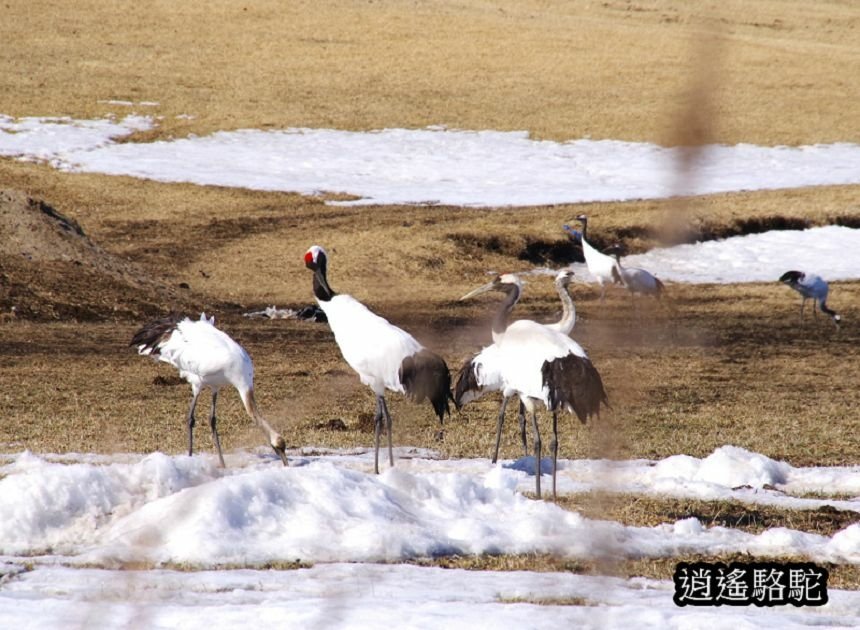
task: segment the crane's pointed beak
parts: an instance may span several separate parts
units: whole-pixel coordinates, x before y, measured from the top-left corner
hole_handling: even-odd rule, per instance
[[[459,301],[463,301],[471,298],[477,295],[493,290],[495,286],[494,282],[491,282],[484,285],[473,290],[459,298]]]
[[[281,460],[284,466],[289,466],[288,461],[286,453],[286,445],[284,439],[279,435],[274,443],[270,445]]]

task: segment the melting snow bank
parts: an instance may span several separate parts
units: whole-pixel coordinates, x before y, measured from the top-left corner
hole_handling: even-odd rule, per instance
[[[68,156],[87,151],[111,144],[115,139],[152,128],[152,121],[149,117],[127,116],[121,122],[113,119],[77,120],[66,117],[32,117],[16,119],[0,114],[0,156],[18,157],[29,160],[47,161],[57,168],[68,168]]]
[[[683,150],[643,143],[582,140],[559,142],[532,140],[526,132],[466,131],[432,128],[417,130],[391,129],[369,132],[355,132],[321,129],[290,129],[278,131],[242,130],[156,143],[114,143],[112,139],[152,125],[152,119],[130,116],[119,122],[40,118],[14,119],[0,115],[0,155],[48,161],[63,170],[133,176],[156,180],[316,194],[325,190],[358,195],[360,204],[424,203],[478,206],[516,206],[655,198],[734,191],[860,183],[860,145],[838,144],[791,147],[727,146],[709,145],[696,158],[695,176],[677,179]]]
[[[10,579],[0,591],[0,625],[9,628],[168,628],[245,629],[252,618],[255,625],[282,628],[438,628],[463,629],[513,627],[566,628],[664,628],[721,627],[744,628],[857,627],[860,623],[860,593],[829,589],[829,603],[821,608],[767,608],[726,606],[710,609],[674,606],[672,582],[641,579],[623,579],[554,573],[465,571],[397,565],[331,564],[291,571],[208,571],[185,573],[170,571],[112,571],[41,566]]]
[[[784,272],[793,269],[816,273],[828,281],[839,280],[851,280],[860,278],[860,230],[841,226],[827,226],[801,230],[770,231],[763,233],[650,250],[644,254],[627,256],[622,259],[622,266],[645,268],[663,281],[699,284],[717,283],[776,282]],[[569,266],[574,270],[576,281],[596,282],[585,264],[575,263]],[[543,275],[556,275],[557,269],[537,268],[533,273]],[[831,293],[830,305],[839,305],[838,293]],[[797,296],[786,289],[786,297]]]
[[[860,230],[839,226],[828,226],[804,230],[771,231],[719,240],[652,250],[644,254],[625,257],[621,264],[631,267],[644,267],[665,281],[701,283],[776,282],[785,271],[795,269],[815,272],[827,280],[844,280],[860,278]]]
[[[276,561],[334,562],[338,561],[374,562],[443,555],[546,553],[568,558],[617,557],[671,557],[683,554],[747,553],[759,557],[794,555],[838,563],[860,563],[860,523],[828,537],[777,527],[757,535],[722,527],[707,528],[694,518],[652,527],[625,526],[615,522],[588,519],[550,503],[528,500],[517,489],[531,488],[528,459],[493,467],[484,460],[405,460],[378,476],[366,473],[366,457],[304,459],[287,468],[246,458],[246,468],[217,469],[212,457],[169,457],[158,452],[134,463],[52,463],[26,453],[4,467],[0,487],[0,553],[12,556],[59,555],[67,562],[112,567],[124,562],[181,563],[204,567],[228,564],[253,565]],[[782,491],[855,491],[860,485],[860,468],[796,468],[735,447],[723,447],[703,461],[683,455],[656,462],[565,461],[559,478],[562,491],[592,489],[714,499],[735,498],[791,508],[827,504],[860,511],[859,501],[823,501],[786,496]]]

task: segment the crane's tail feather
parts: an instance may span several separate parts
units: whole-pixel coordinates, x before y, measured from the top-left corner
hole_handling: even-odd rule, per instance
[[[177,313],[173,312],[168,315],[153,321],[145,325],[134,334],[129,345],[138,347],[138,354],[158,356],[162,345],[172,334],[184,317]]]
[[[449,402],[452,398],[451,393],[451,378],[449,368],[443,359],[430,351],[424,349],[406,358],[402,362],[399,372],[400,381],[409,397],[415,402],[420,403],[426,399],[430,401],[441,424],[445,414],[450,414]]]
[[[480,397],[483,388],[479,385],[472,356],[464,362],[464,363],[458,372],[454,388],[453,400],[456,408],[458,411],[466,404]]]
[[[552,361],[545,361],[542,367],[543,382],[548,391],[549,408],[554,411],[564,409],[572,410],[583,424],[593,415],[599,415],[600,405],[603,404],[609,407],[609,401],[599,374],[589,359],[571,354]]]

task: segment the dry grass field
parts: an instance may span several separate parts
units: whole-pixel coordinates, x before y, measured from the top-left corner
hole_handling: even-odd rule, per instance
[[[8,0],[0,5],[0,115],[92,117],[127,113],[110,100],[153,101],[136,112],[159,117],[157,130],[136,135],[138,141],[241,128],[329,127],[358,130],[440,124],[466,129],[527,130],[540,139],[603,138],[682,144],[699,142],[789,144],[860,140],[860,4],[840,1],[621,2],[471,1],[276,2],[272,0],[116,3]],[[0,160],[0,450],[45,452],[184,451],[188,387],[169,369],[138,357],[126,344],[140,323],[173,309],[210,314],[254,356],[260,407],[293,447],[370,446],[373,397],[342,360],[326,325],[288,320],[247,320],[240,313],[273,304],[294,307],[312,302],[311,278],[300,257],[315,242],[331,252],[330,280],[335,290],[352,294],[444,356],[453,368],[488,340],[493,299],[457,303],[457,297],[486,280],[486,271],[523,271],[541,263],[558,266],[572,255],[560,226],[580,211],[590,214],[597,243],[620,241],[639,252],[670,236],[713,238],[789,225],[860,224],[860,192],[853,186],[727,194],[675,200],[491,209],[443,207],[338,207],[304,196],[57,172],[47,165]],[[801,466],[860,463],[860,282],[834,282],[831,301],[846,321],[838,335],[824,319],[797,327],[797,295],[775,282],[740,286],[674,285],[668,307],[645,308],[639,317],[619,291],[600,304],[595,287],[575,285],[580,319],[575,333],[602,373],[613,409],[591,426],[562,421],[562,457],[660,458],[679,453],[702,457],[729,443]],[[452,458],[489,455],[497,401],[489,397],[451,416],[441,443],[431,412],[392,398],[395,443],[431,447]],[[564,506],[638,525],[730,512],[743,527],[783,525],[827,534],[847,524],[846,515],[805,515],[775,510],[751,519],[735,506],[686,505],[677,503],[574,499]],[[225,450],[260,444],[231,392],[223,397],[221,428]],[[550,321],[559,310],[550,280],[534,279],[517,314]],[[564,568],[550,558],[450,559],[449,564],[502,568]],[[621,573],[669,576],[673,563],[630,563]],[[40,201],[77,223],[82,234],[44,218]],[[519,454],[513,422],[504,436],[503,457]],[[856,573],[843,568],[840,585],[860,587]],[[208,432],[200,430],[199,449],[211,448]],[[347,430],[327,428],[338,417]]]

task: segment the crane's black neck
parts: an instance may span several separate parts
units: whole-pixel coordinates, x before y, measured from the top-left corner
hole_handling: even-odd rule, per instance
[[[520,288],[514,284],[508,284],[502,289],[506,295],[499,309],[495,314],[492,325],[492,330],[495,335],[502,335],[506,330],[510,313],[520,296]]]
[[[326,271],[326,265],[324,257],[320,259],[314,271],[313,282],[313,289],[315,297],[319,300],[325,302],[329,301],[336,295],[327,282]]]

